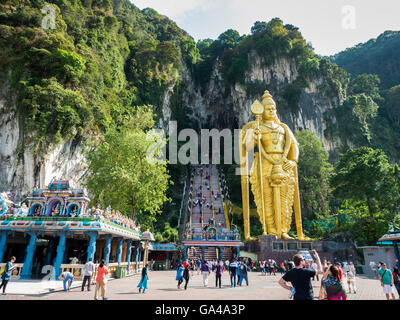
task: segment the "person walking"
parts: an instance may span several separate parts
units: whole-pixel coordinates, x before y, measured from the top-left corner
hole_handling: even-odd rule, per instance
[[[240,280],[240,271],[239,267],[240,265],[240,261],[237,261],[237,282],[236,280],[237,285],[239,284]]]
[[[228,259],[225,261],[224,268],[225,266],[225,271],[229,271],[229,267],[230,261]]]
[[[219,283],[219,288],[221,288],[221,281],[223,270],[223,264],[221,260],[216,266],[215,272],[216,278],[216,286],[217,288]]]
[[[201,268],[201,262],[198,258],[196,261],[197,270],[197,274],[200,274]]]
[[[89,261],[84,265],[83,270],[84,277],[83,278],[82,284],[81,291],[84,291],[84,289],[86,282],[88,283],[87,286],[88,291],[90,291],[90,288],[92,277],[95,267],[92,261],[92,258],[89,258]]]
[[[288,263],[288,270],[294,269],[295,267],[295,265],[293,261],[291,260],[289,260]]]
[[[239,280],[239,286],[243,285],[242,284],[243,279],[245,279],[247,287],[248,285],[248,268],[246,264],[242,261],[239,266],[240,279]]]
[[[190,273],[190,277],[193,277],[195,269],[195,263],[193,259],[192,259],[190,263],[190,266],[189,267],[191,272]]]
[[[265,263],[262,259],[260,262],[260,266],[261,274],[264,275],[265,275]]]
[[[180,285],[182,284],[183,280],[183,270],[184,270],[181,264],[179,264],[177,270],[176,280],[178,281],[177,288],[180,289]],[[187,267],[187,264],[186,265]]]
[[[311,278],[317,273],[323,273],[321,262],[317,252],[313,250],[313,254],[317,262],[318,267],[317,271],[305,269],[305,262],[303,256],[300,254],[296,254],[293,258],[294,263],[296,267],[285,273],[279,281],[279,284],[284,288],[294,293],[293,300],[313,300],[314,296],[313,289],[311,282]],[[286,283],[291,281],[292,287]]]
[[[3,266],[1,272],[1,276],[2,282],[0,286],[0,290],[2,287],[3,291],[2,295],[6,295],[5,291],[8,283],[11,278],[12,272],[15,268],[15,266],[13,266],[14,261],[15,263],[16,257],[14,256],[12,256],[8,262]]]
[[[280,264],[280,270],[281,274],[284,274],[286,271],[284,262],[282,261]]]
[[[107,300],[106,296],[105,298],[107,280],[106,275],[110,273],[109,272],[106,265],[104,260],[102,260],[97,268],[96,277],[96,286],[94,295],[94,299],[97,300],[97,295],[99,290],[101,290],[101,296],[103,300]]]
[[[275,272],[275,261],[271,259],[269,259],[269,272],[271,276],[273,272],[274,276],[276,275]]]
[[[147,282],[149,278],[148,277],[148,268],[147,270],[148,265],[146,264],[142,269],[141,275],[141,279],[138,285],[137,284],[137,288],[139,288],[139,293],[145,293],[145,292],[147,288]]]
[[[232,261],[229,266],[229,270],[230,276],[231,287],[236,287],[236,280],[238,265],[236,261],[237,260],[232,260]]]
[[[349,294],[353,290],[354,295],[356,292],[356,271],[353,263],[351,261],[346,267],[346,275],[348,287]]]
[[[63,279],[63,283],[64,291],[69,291],[71,286],[74,279],[74,275],[71,272],[65,271],[63,272],[62,272],[59,278],[62,279]]]
[[[387,300],[389,300],[391,295],[393,299],[396,299],[394,293],[393,289],[394,281],[392,273],[389,269],[388,270],[385,263],[381,262],[381,267],[378,272],[378,277],[381,283],[382,288],[383,286],[383,291],[386,296]]]
[[[202,264],[201,269],[203,277],[203,283],[204,287],[207,287],[208,283],[208,276],[210,273],[210,269],[208,264],[207,261],[204,260]]]
[[[339,278],[339,271],[336,265],[331,265],[324,275],[322,281],[322,287],[324,291],[324,297],[321,299],[332,300],[346,300],[347,296],[343,285]]]
[[[394,286],[395,286],[397,291],[399,295],[399,301],[400,299],[400,280],[399,269],[395,266],[393,269],[393,276]]]
[[[183,272],[183,278],[185,281],[184,289],[187,290],[187,285],[189,281],[190,275],[190,269],[189,265],[186,265],[186,266]]]

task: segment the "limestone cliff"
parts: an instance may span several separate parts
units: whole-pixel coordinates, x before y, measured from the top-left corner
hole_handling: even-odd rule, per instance
[[[264,90],[268,89],[273,94],[278,105],[278,114],[282,122],[287,124],[294,130],[308,129],[316,133],[329,153],[334,154],[341,142],[336,138],[330,138],[324,135],[327,124],[323,116],[326,111],[336,107],[339,98],[333,100],[325,96],[324,92],[319,88],[324,79],[320,77],[310,82],[308,86],[302,90],[297,111],[293,112],[280,106],[281,95],[285,88],[294,81],[298,75],[296,61],[285,58],[277,57],[271,66],[265,67],[257,53],[251,52],[249,59],[251,64],[245,75],[247,83],[257,83],[259,87],[258,93],[249,92],[244,85],[238,83],[227,87],[220,72],[221,63],[218,59],[204,89],[194,81],[192,74],[185,65],[180,76],[184,84],[183,89],[179,94],[180,106],[191,121],[188,125],[197,128],[239,129],[247,122],[253,119],[250,111],[250,107],[254,100],[260,98]],[[9,91],[9,87],[6,82],[2,87],[0,102],[0,181],[1,191],[12,190],[17,190],[21,192],[21,197],[27,194],[35,185],[42,186],[47,185],[54,176],[70,178],[73,183],[78,183],[85,169],[85,158],[80,144],[76,145],[70,140],[53,147],[43,158],[38,158],[31,152],[29,147],[22,148],[24,128],[20,124],[18,113]],[[171,97],[178,87],[176,82],[171,82],[164,91],[158,126],[167,129],[169,120],[175,120],[171,110]],[[330,123],[335,123],[335,118],[329,118]]]
[[[255,52],[251,52],[249,58],[251,64],[245,75],[245,83],[255,83],[258,87],[257,93],[249,92],[245,85],[239,83],[227,86],[220,72],[221,63],[218,59],[214,66],[211,76],[204,89],[197,85],[188,71],[183,72],[183,79],[186,84],[182,97],[182,104],[188,111],[188,115],[194,122],[198,128],[226,128],[235,129],[240,128],[247,122],[254,119],[249,108],[256,98],[260,100],[264,90],[269,90],[277,103],[278,114],[281,121],[289,125],[293,131],[307,129],[316,133],[321,140],[324,146],[330,153],[334,153],[341,143],[337,138],[327,137],[324,132],[327,126],[326,120],[324,120],[324,113],[338,106],[341,102],[339,97],[332,99],[326,96],[320,85],[326,80],[321,76],[314,80],[309,82],[308,86],[302,90],[297,110],[294,112],[282,106],[282,94],[287,86],[295,81],[298,75],[298,67],[295,61],[287,58],[277,57],[271,66],[266,67],[259,56]],[[336,118],[329,118],[330,123],[335,123]]]
[[[16,107],[15,102],[10,91],[9,83],[5,81],[2,86],[0,94],[0,191],[14,191],[17,201],[21,200],[32,190],[34,186],[44,186],[48,184],[53,177],[65,177],[71,179],[72,185],[79,185],[78,181],[84,172],[85,168],[85,159],[80,144],[76,145],[71,141],[66,141],[53,147],[44,157],[37,157],[32,152],[30,146],[22,147],[25,134],[21,119]]]

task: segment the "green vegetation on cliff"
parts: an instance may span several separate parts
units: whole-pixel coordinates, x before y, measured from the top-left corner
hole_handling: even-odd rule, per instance
[[[396,85],[400,84],[400,59],[399,55],[400,47],[400,31],[386,31],[375,39],[372,39],[365,43],[361,43],[351,48],[349,48],[333,56],[332,60],[341,67],[348,71],[352,75],[356,76],[363,73],[370,73],[377,74],[382,81],[381,84],[381,88],[388,89]]]
[[[34,150],[39,154],[44,154],[49,148],[64,139],[81,139],[90,136],[103,134],[110,128],[121,125],[126,117],[132,115],[135,105],[151,104],[155,106],[156,115],[162,103],[166,87],[178,79],[183,59],[187,64],[195,63],[198,56],[198,51],[193,40],[172,21],[151,9],[141,11],[127,0],[82,1],[64,0],[45,1],[39,0],[25,1],[8,0],[0,3],[0,71],[4,78],[9,78],[13,88],[12,92],[25,127],[25,145],[34,145]],[[43,29],[40,24],[45,16],[40,10],[46,5],[51,5],[56,13],[56,29]]]

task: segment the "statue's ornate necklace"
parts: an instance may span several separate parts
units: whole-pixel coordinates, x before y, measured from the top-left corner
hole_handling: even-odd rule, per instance
[[[266,131],[271,134],[273,144],[275,144],[275,145],[279,143],[279,139],[282,134],[283,136],[283,133],[279,132],[280,126],[275,124],[275,126],[274,127],[274,123],[270,124],[266,123],[263,123],[264,126],[270,129],[270,131]]]

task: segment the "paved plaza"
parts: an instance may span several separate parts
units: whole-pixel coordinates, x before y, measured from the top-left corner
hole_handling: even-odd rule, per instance
[[[222,277],[222,289],[215,288],[215,277],[213,273],[209,278],[209,286],[205,288],[202,283],[202,275],[194,274],[189,283],[187,290],[177,290],[176,271],[154,271],[149,274],[148,289],[145,294],[139,294],[136,287],[139,281],[140,276],[136,275],[121,279],[113,279],[108,282],[107,289],[107,296],[109,300],[213,300],[289,300],[289,292],[279,286],[278,281],[282,275],[270,276],[263,276],[258,272],[249,273],[249,286],[243,285],[241,287],[231,288],[229,278],[229,274],[225,272]],[[82,292],[79,286],[81,282],[75,282],[75,286],[68,292],[58,290],[52,293],[31,294],[34,292],[34,282],[28,282],[22,283],[14,282],[10,282],[7,289],[8,295],[4,296],[0,296],[0,300],[78,300],[93,300],[94,294],[94,285],[91,292],[86,291]],[[348,295],[349,300],[385,300],[381,287],[378,280],[364,277],[357,277],[357,293]],[[314,291],[314,295],[318,297],[320,281],[313,281]],[[22,293],[18,294],[13,293],[17,285],[21,286],[26,285],[27,290],[22,290]],[[37,283],[38,286],[46,287],[46,285]]]

